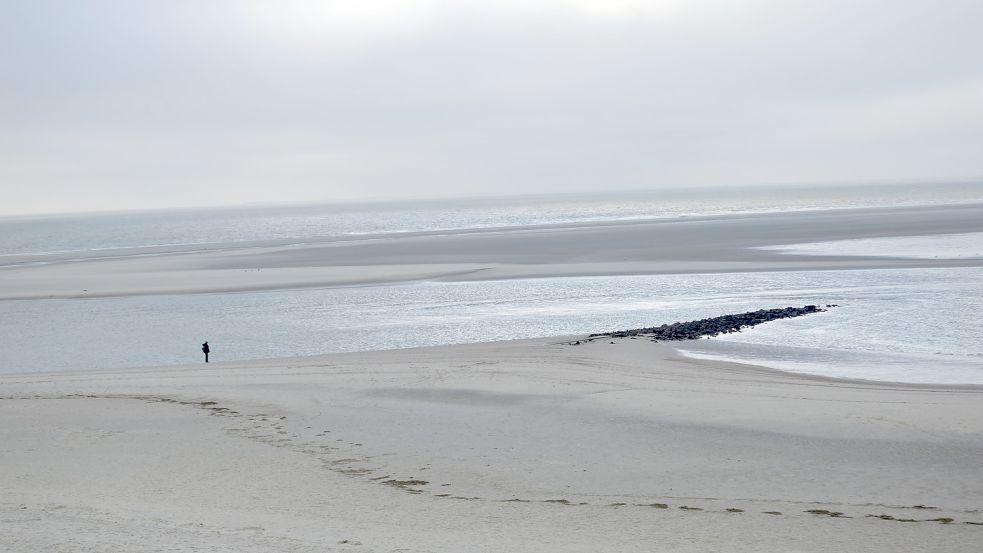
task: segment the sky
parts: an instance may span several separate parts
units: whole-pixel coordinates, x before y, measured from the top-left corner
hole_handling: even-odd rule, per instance
[[[128,0],[9,0],[0,19],[0,214],[11,214],[276,202],[339,201],[617,190],[716,185],[983,178],[983,2],[948,0],[705,1],[701,0],[511,0],[496,1]]]

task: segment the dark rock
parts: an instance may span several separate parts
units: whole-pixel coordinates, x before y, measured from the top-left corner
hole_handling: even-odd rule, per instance
[[[763,310],[733,315],[728,315],[695,321],[666,324],[656,327],[650,327],[605,333],[590,334],[589,338],[604,337],[618,338],[640,336],[649,336],[656,340],[673,341],[689,340],[735,332],[739,332],[744,328],[749,328],[765,322],[780,319],[790,318],[827,311],[815,305],[807,305],[803,307],[791,307]],[[833,307],[831,303],[826,307]]]

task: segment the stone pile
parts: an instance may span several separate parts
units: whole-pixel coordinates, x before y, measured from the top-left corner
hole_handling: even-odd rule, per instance
[[[802,307],[792,307],[769,309],[733,315],[727,315],[694,321],[669,324],[664,324],[660,326],[604,333],[591,334],[589,338],[607,337],[618,338],[642,336],[650,337],[657,341],[673,341],[690,340],[736,332],[768,321],[797,317],[827,310],[813,304]],[[835,305],[829,304],[825,307],[835,307]]]

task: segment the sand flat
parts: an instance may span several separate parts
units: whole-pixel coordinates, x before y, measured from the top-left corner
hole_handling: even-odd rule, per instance
[[[0,548],[12,551],[54,551],[153,550],[320,551],[891,551],[905,550],[970,551],[982,536],[983,506],[983,427],[979,415],[982,387],[909,385],[823,379],[746,366],[681,358],[670,348],[643,340],[606,340],[574,346],[560,338],[192,366],[0,376],[2,426]]]
[[[952,206],[858,209],[670,219],[370,236],[301,244],[225,246],[195,251],[134,251],[100,252],[98,257],[57,254],[46,256],[9,256],[0,267],[0,299],[67,298],[260,290],[288,288],[343,286],[428,280],[477,280],[569,276],[888,268],[982,266],[983,259],[924,259],[822,255],[791,255],[757,248],[787,244],[899,236],[927,236],[983,231],[983,204]]]

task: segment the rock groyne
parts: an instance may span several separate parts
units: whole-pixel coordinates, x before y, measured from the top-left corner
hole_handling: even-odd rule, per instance
[[[619,338],[643,336],[650,337],[656,341],[674,341],[689,340],[715,336],[734,332],[773,320],[791,318],[827,311],[818,305],[807,305],[803,307],[791,307],[762,310],[732,315],[727,315],[694,321],[665,324],[660,326],[593,334],[588,337],[592,340],[603,337]],[[827,303],[827,308],[836,306]]]

